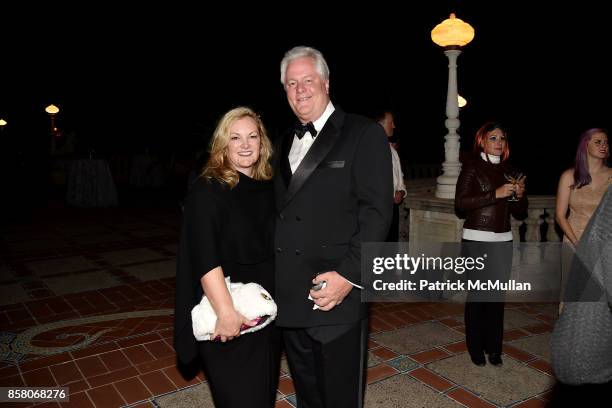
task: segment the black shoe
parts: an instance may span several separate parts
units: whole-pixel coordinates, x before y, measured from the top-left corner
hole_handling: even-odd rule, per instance
[[[486,366],[486,362],[484,354],[480,354],[475,356],[470,354],[471,361],[477,366],[482,367]]]
[[[500,353],[491,353],[488,355],[489,361],[489,363],[493,365],[498,367],[503,365],[503,362]]]

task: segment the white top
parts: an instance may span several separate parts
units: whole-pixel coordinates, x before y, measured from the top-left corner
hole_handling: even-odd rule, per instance
[[[462,236],[464,240],[465,239],[474,241],[487,242],[500,242],[509,241],[513,240],[513,236],[511,231],[500,233],[493,232],[489,231],[476,230],[464,228]]]
[[[404,191],[404,197],[407,193],[406,188],[404,182],[404,177],[403,173],[401,169],[401,164],[398,153],[396,151],[391,145],[389,145],[391,152],[392,156],[393,174],[393,183],[394,189],[393,194],[398,191]]]
[[[315,139],[308,130],[301,139],[294,135],[294,138],[288,157],[292,173],[296,173],[295,172],[310,148],[314,142]],[[331,101],[330,101],[322,115],[318,119],[313,122],[313,124],[318,134],[322,129],[326,122],[335,109]]]
[[[464,228],[463,230],[462,237],[464,239],[475,241],[486,242],[498,242],[509,241],[513,240],[513,236],[511,231],[499,233],[488,231],[477,230]],[[488,157],[490,162],[496,164],[500,163],[501,159],[500,156],[493,155],[489,154]],[[483,152],[481,152],[482,159],[486,161],[487,155]]]
[[[488,154],[483,153],[485,152],[481,152],[481,156],[484,161],[487,161],[487,155],[488,157],[490,162],[494,164],[499,164],[501,161],[501,157],[496,155]]]

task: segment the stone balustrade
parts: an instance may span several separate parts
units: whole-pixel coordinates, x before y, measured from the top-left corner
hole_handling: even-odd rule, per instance
[[[453,200],[439,198],[435,197],[436,178],[406,180],[407,195],[400,209],[400,241],[409,241],[420,240],[438,242],[461,242],[461,234],[464,220],[458,218],[455,213]],[[515,241],[538,242],[558,242],[562,237],[554,222],[555,196],[529,195],[529,202],[528,217],[522,222],[511,218],[511,228]]]

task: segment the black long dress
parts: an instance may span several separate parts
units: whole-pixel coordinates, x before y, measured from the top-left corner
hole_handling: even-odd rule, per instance
[[[274,297],[274,258],[273,247],[274,225],[274,206],[272,184],[266,181],[258,181],[240,173],[239,183],[232,189],[215,181],[210,181],[200,178],[193,185],[185,201],[183,223],[177,270],[177,289],[175,319],[175,348],[180,361],[187,363],[199,355],[202,359],[204,369],[216,407],[273,407],[279,373],[280,337],[275,325],[271,324],[262,330],[239,337],[225,343],[205,341],[197,342],[193,336],[190,311],[200,300],[203,292],[200,281],[202,275],[218,266],[222,267],[225,276],[231,277],[232,282],[258,282]]]

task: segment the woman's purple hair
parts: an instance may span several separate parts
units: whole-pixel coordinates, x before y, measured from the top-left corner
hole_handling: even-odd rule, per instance
[[[601,128],[591,128],[582,133],[579,142],[576,154],[574,169],[574,183],[571,187],[578,189],[591,183],[592,179],[589,173],[587,157],[587,146],[593,135],[598,133],[602,133],[608,136],[607,132]]]

